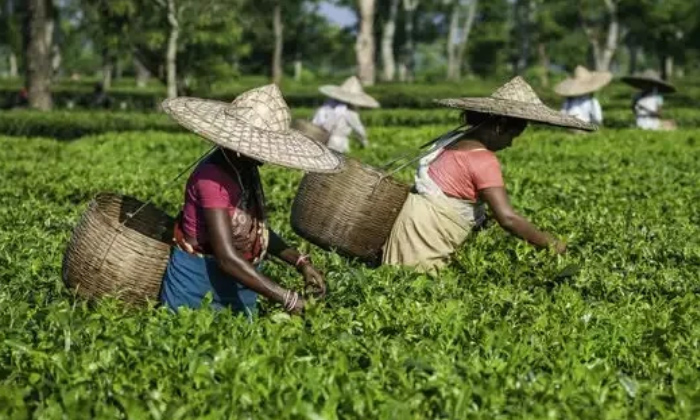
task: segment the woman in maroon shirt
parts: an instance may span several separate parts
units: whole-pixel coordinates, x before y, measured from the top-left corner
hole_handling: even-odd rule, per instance
[[[164,101],[164,109],[181,124],[218,145],[218,149],[195,168],[186,185],[183,209],[178,218],[175,229],[175,246],[165,273],[160,300],[171,309],[201,306],[206,296],[211,295],[213,308],[228,308],[252,318],[258,294],[282,304],[287,311],[298,314],[304,307],[305,301],[297,292],[286,289],[260,272],[259,267],[266,255],[271,255],[296,268],[310,287],[321,297],[325,294],[324,278],[313,266],[308,258],[286,244],[279,235],[267,226],[264,199],[258,168],[264,162],[315,172],[332,172],[342,169],[342,161],[325,147],[291,128],[289,110],[276,85],[269,85],[242,94],[231,104],[215,101],[181,97]]]

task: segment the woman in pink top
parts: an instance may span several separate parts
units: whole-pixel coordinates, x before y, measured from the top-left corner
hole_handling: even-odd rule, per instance
[[[393,227],[384,249],[383,260],[384,264],[412,266],[425,271],[432,271],[445,265],[454,251],[465,241],[472,230],[484,223],[486,203],[500,226],[512,234],[540,247],[551,246],[558,253],[564,252],[567,246],[552,235],[538,229],[513,209],[509,202],[496,152],[511,146],[514,139],[522,133],[530,121],[571,128],[591,130],[594,126],[558,112],[543,105],[527,83],[517,77],[499,89],[489,98],[466,98],[438,101],[444,105],[463,109],[465,124],[472,127],[468,130],[451,132],[433,145],[428,155],[422,158],[416,174],[414,192],[410,194]]]

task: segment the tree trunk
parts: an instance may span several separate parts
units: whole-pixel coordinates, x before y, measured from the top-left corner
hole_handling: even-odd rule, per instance
[[[460,30],[461,33],[459,46],[457,52],[457,80],[461,79],[462,73],[462,67],[465,61],[464,57],[468,43],[470,33],[475,19],[478,0],[470,0],[468,4],[467,14],[465,19],[464,26]]]
[[[51,10],[52,5],[50,0],[27,0],[24,36],[25,41],[26,81],[28,92],[29,107],[42,110],[49,110],[52,106],[51,86],[52,72],[52,49],[51,51],[53,33],[49,30],[51,26],[47,24],[52,16]]]
[[[60,49],[58,45],[53,44],[51,48],[51,67],[53,75],[57,75],[60,70],[62,62],[62,54]],[[47,29],[53,31],[53,24]]]
[[[282,62],[284,34],[283,33],[282,10],[281,0],[276,0],[274,4],[273,15],[274,50],[273,52],[272,69],[272,74],[273,82],[278,85],[281,83],[283,76],[283,69]]]
[[[150,72],[148,70],[141,61],[134,57],[134,64],[136,76],[136,84],[138,88],[144,88],[147,84],[148,80],[150,76]]]
[[[619,34],[619,23],[617,15],[617,7],[613,0],[606,0],[606,6],[610,15],[610,21],[608,27],[607,35],[605,44],[603,48],[601,60],[598,70],[609,70],[615,53],[618,46]]]
[[[447,80],[452,81],[456,81],[458,72],[457,67],[457,55],[456,50],[457,44],[456,42],[458,34],[458,29],[460,17],[460,9],[458,0],[454,0],[450,19],[450,23],[447,38],[447,55],[448,59],[447,68]]]
[[[124,70],[123,62],[115,57],[114,62],[114,80],[118,80],[122,79]]]
[[[355,45],[358,68],[358,76],[364,85],[373,85],[375,81],[375,65],[374,61],[375,49],[375,44],[373,27],[375,11],[375,0],[358,0],[359,6],[360,27]]]
[[[638,54],[639,48],[631,44],[628,45],[629,63],[628,74],[635,74],[637,70],[638,60]]]
[[[592,48],[596,71],[608,71],[617,48],[620,35],[619,21],[618,21],[616,0],[605,0],[605,5],[609,20],[605,42],[601,44],[601,40],[598,38],[596,30],[588,25],[584,16],[582,16],[582,23],[584,30],[587,35]]]
[[[546,46],[545,42],[539,42],[537,47],[540,63],[541,69],[540,80],[541,86],[545,87],[549,87],[549,70],[550,62],[549,57]]]
[[[522,74],[529,65],[531,33],[530,34],[531,20],[531,0],[517,0],[515,7],[515,18],[518,37],[518,56],[516,64],[516,74]]]
[[[113,61],[108,49],[104,47],[102,54],[102,84],[104,91],[108,91],[111,87],[113,68]]]
[[[383,28],[381,47],[383,70],[383,80],[390,82],[394,80],[396,72],[396,66],[394,52],[394,43],[396,28],[396,21],[398,10],[399,0],[391,0],[390,9],[388,18]]]
[[[664,58],[663,63],[663,69],[662,76],[664,80],[669,81],[673,78],[674,60],[673,56],[670,55],[670,54],[666,54]]]
[[[412,82],[414,78],[415,49],[414,34],[414,17],[419,1],[420,0],[403,0],[405,16],[405,34],[406,38],[405,45],[403,49],[402,60],[402,68],[403,68],[401,80],[403,82]]]
[[[13,78],[17,78],[18,76],[18,62],[16,54],[12,51],[10,51],[9,58],[9,77]]]
[[[179,35],[179,22],[177,12],[177,8],[175,0],[167,0],[167,16],[170,29],[168,39],[166,55],[166,67],[167,89],[167,97],[172,98],[177,97],[178,93],[177,59],[177,51]]]
[[[303,62],[300,55],[297,55],[294,62],[294,79],[297,83],[302,81],[303,71]]]

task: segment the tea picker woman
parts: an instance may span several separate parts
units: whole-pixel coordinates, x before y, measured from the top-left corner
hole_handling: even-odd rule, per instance
[[[496,220],[502,228],[538,247],[553,247],[556,252],[564,253],[566,245],[551,234],[539,230],[511,207],[496,152],[512,146],[513,139],[522,133],[529,122],[582,130],[595,130],[595,126],[547,107],[542,103],[529,85],[521,77],[516,77],[495,91],[490,97],[448,99],[436,101],[441,105],[462,110],[470,129],[451,133],[434,144],[431,153],[421,159],[415,178],[415,186],[399,214],[384,248],[383,264],[410,266],[423,271],[433,271],[444,266],[454,251],[468,238],[471,231],[485,221],[485,203],[489,206]]]
[[[347,153],[350,147],[349,136],[355,131],[363,147],[367,147],[369,143],[367,137],[366,131],[360,119],[358,111],[358,107],[375,108],[379,107],[379,103],[369,95],[364,92],[360,80],[353,75],[340,86],[332,85],[327,85],[319,87],[319,91],[330,98],[316,111],[312,123],[323,128],[332,134],[327,146],[338,153]]]
[[[161,303],[174,310],[183,307],[199,308],[206,295],[211,294],[213,308],[227,307],[251,317],[255,311],[257,294],[282,304],[287,311],[296,313],[304,309],[305,301],[296,291],[286,289],[260,272],[260,265],[267,255],[271,255],[296,268],[302,275],[306,284],[322,296],[325,292],[324,278],[313,266],[307,256],[290,247],[267,225],[264,199],[258,168],[264,162],[311,172],[337,172],[344,164],[333,152],[290,127],[290,112],[278,88],[274,84],[244,92],[231,103],[183,97],[166,100],[163,104],[164,110],[183,126],[213,142],[218,148],[195,168],[186,184],[182,209],[175,226],[175,245],[166,270],[161,293]]]
[[[636,123],[637,127],[647,130],[672,130],[676,128],[676,123],[672,120],[666,120],[662,119],[663,93],[672,93],[676,91],[675,87],[660,78],[656,72],[652,70],[647,70],[641,74],[632,76],[622,77],[622,81],[640,90],[640,92],[633,97],[632,106],[636,119]]]
[[[612,81],[612,73],[605,71],[590,71],[582,66],[577,66],[574,72],[574,76],[566,79],[558,84],[554,89],[555,93],[566,98],[561,111],[565,114],[579,119],[585,122],[600,125],[603,123],[603,114],[599,101],[595,98],[594,94]]]

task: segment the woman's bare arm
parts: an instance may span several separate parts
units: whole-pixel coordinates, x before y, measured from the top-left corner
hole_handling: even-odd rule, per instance
[[[538,229],[526,219],[517,213],[512,207],[509,201],[505,188],[501,187],[495,187],[485,189],[480,191],[480,197],[488,204],[500,226],[507,231],[521,238],[538,247],[545,247],[553,245],[557,252],[561,253],[565,251],[565,244],[559,241],[551,235]]]
[[[243,258],[241,254],[235,249],[231,235],[232,227],[227,209],[204,209],[204,217],[214,254],[222,270],[239,281],[244,285],[269,299],[277,302],[284,303],[286,289],[268,278],[256,270],[252,264]]]

